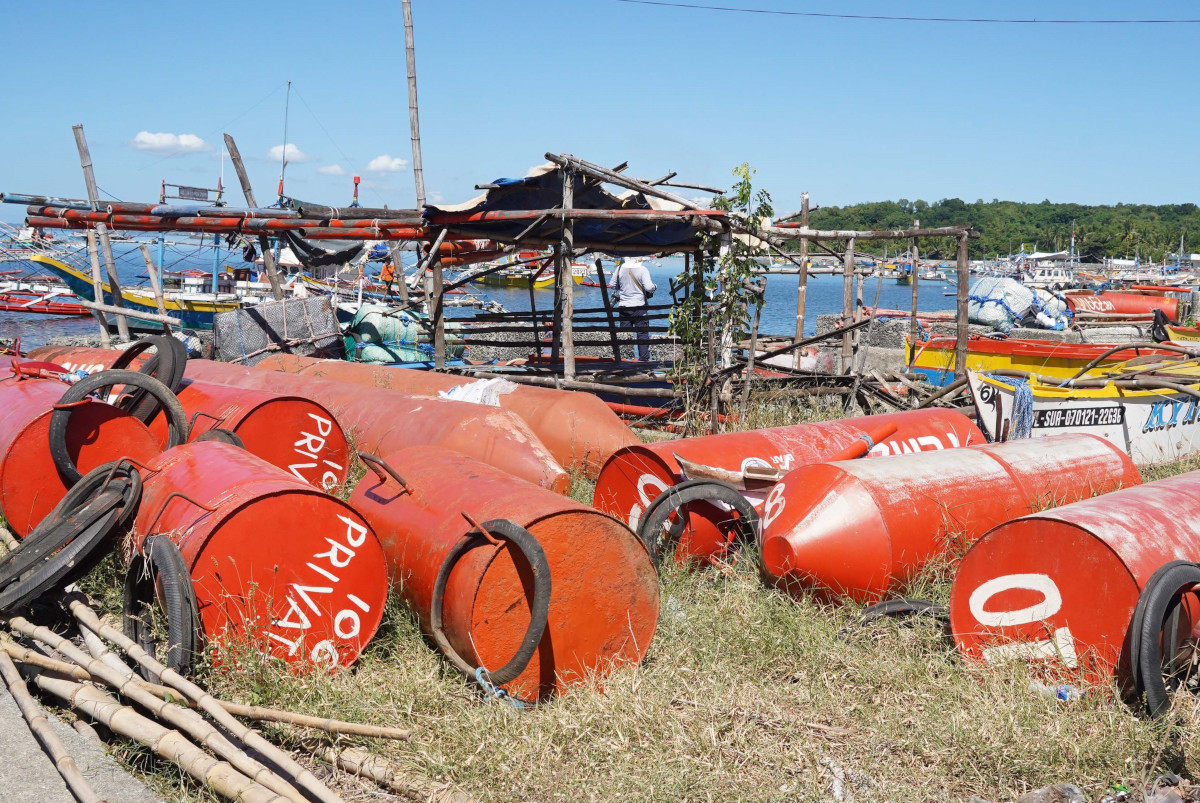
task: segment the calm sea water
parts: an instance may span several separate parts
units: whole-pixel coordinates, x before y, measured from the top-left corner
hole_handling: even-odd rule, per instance
[[[26,347],[38,346],[53,337],[94,334],[97,326],[92,318],[70,318],[0,311],[0,339],[20,338]],[[768,276],[761,326],[763,333],[789,335],[794,331],[798,279],[793,275]],[[840,276],[819,275],[810,278],[807,295],[806,334],[815,333],[816,315],[841,311],[842,281]],[[169,271],[195,269],[210,271],[214,263],[214,250],[211,244],[180,240],[164,246],[161,258]],[[879,286],[879,306],[886,308],[908,309],[911,302],[911,286],[897,284],[895,280],[868,277],[864,287],[864,301],[870,305]],[[136,243],[113,243],[120,279],[127,286],[146,285],[144,262]],[[954,298],[943,294],[954,290],[951,284],[935,281],[921,281],[919,285],[919,308],[924,311],[953,309]],[[529,309],[528,289],[479,287],[474,292],[494,299],[510,310],[525,311]],[[660,288],[654,300],[658,304],[669,299],[669,279],[682,270],[682,259],[667,258],[650,265],[651,275]],[[576,286],[576,308],[602,307],[601,293],[598,288]],[[244,266],[240,251],[221,248],[219,255],[220,265]],[[538,309],[547,309],[553,302],[553,289],[535,290]],[[40,273],[45,271],[36,265],[24,263],[2,263],[3,270],[27,269]],[[470,310],[449,310],[449,315],[470,317]],[[158,261],[159,246],[150,244],[151,255]],[[73,251],[76,257],[82,256],[82,246]]]

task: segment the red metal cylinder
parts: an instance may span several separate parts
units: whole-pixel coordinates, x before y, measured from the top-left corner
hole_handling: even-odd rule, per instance
[[[931,409],[667,441],[627,447],[615,453],[603,466],[595,487],[593,503],[596,508],[630,524],[636,530],[646,507],[663,491],[684,479],[677,457],[740,476],[749,467],[786,470],[827,460],[880,427],[895,424],[897,432],[871,448],[869,457],[942,449],[985,443],[983,433],[964,415],[955,411]],[[686,528],[677,554],[705,559],[722,556],[733,534],[727,512],[715,506],[701,503],[688,508]],[[747,481],[746,497],[759,507],[773,482]]]
[[[177,446],[150,462],[135,527],[137,543],[151,534],[165,534],[178,545],[191,573],[204,632],[210,640],[249,639],[251,644],[287,661],[349,666],[379,627],[388,591],[385,556],[377,538],[359,514],[349,506],[239,448],[224,443],[204,442]]]
[[[503,517],[528,530],[541,544],[550,566],[551,598],[546,630],[527,668],[506,686],[510,694],[525,699],[545,697],[623,664],[637,664],[645,654],[655,631],[659,609],[659,581],[644,545],[624,525],[577,502],[536,487],[454,452],[432,447],[414,447],[386,456],[387,462],[403,477],[407,492],[393,479],[382,480],[368,472],[349,500],[377,532],[387,554],[391,575],[428,634],[434,583],[448,552],[474,527],[465,517],[481,522]],[[444,596],[443,621],[448,642],[470,663],[496,669],[515,654],[529,623],[532,582],[523,560],[514,561],[508,542],[495,546],[480,538],[451,568]]]
[[[351,451],[345,433],[332,414],[321,405],[306,398],[194,380],[184,380],[177,395],[192,424],[190,435],[192,439],[214,428],[229,430],[238,435],[247,451],[315,487],[330,490],[346,483]],[[165,444],[167,426],[164,417],[159,414],[151,424],[151,431]]]
[[[11,530],[20,537],[26,537],[66,494],[67,488],[55,467],[49,446],[49,424],[53,409],[70,386],[57,380],[30,378],[18,381],[14,375],[0,377],[0,508]],[[157,440],[139,420],[113,406],[90,400],[76,408],[70,418],[66,435],[68,452],[83,473],[107,462],[126,457],[143,464],[162,452]]]
[[[1071,434],[938,452],[925,452],[876,460],[856,460],[809,465],[792,471],[774,486],[763,507],[761,544],[764,575],[789,590],[813,588],[861,601],[874,600],[904,584],[932,559],[967,547],[994,526],[1033,511],[1140,484],[1140,475],[1129,457],[1108,441],[1091,435]]]
[[[951,624],[957,648],[964,657],[996,664],[1011,660],[1051,661],[1082,670],[1091,680],[1130,679],[1128,632],[1140,591],[1157,568],[1172,560],[1200,561],[1200,472],[1192,472],[1017,519],[990,530],[964,556],[952,587],[950,601]]]
[[[500,409],[442,399],[415,396],[393,390],[365,387],[312,377],[303,377],[206,360],[189,360],[185,373],[188,378],[311,398],[326,407],[355,439],[359,450],[387,454],[412,445],[430,444],[454,449],[535,484],[565,493],[570,485],[569,477],[533,432],[516,415]],[[42,347],[29,353],[88,371],[110,366],[119,351],[65,347]]]
[[[1074,311],[1096,312],[1100,313],[1141,315],[1153,313],[1155,309],[1161,309],[1171,321],[1177,319],[1179,300],[1173,297],[1167,297],[1156,293],[1152,294],[1132,292],[1107,291],[1096,294],[1084,293],[1069,293],[1065,295],[1069,307]]]
[[[617,450],[640,442],[630,429],[597,397],[592,394],[521,385],[498,395],[499,407],[519,416],[542,441],[561,465],[595,478],[605,460]],[[472,380],[434,372],[280,354],[270,356],[256,364],[255,368],[263,368],[377,388],[385,388],[415,394],[434,396],[487,380]]]

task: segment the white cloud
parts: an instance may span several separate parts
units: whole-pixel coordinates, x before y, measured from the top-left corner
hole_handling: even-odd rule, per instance
[[[346,174],[344,170],[339,164],[334,164],[323,166],[317,168],[317,172],[324,175],[335,176],[341,176]]]
[[[309,157],[292,143],[287,143],[286,148],[286,155],[288,163],[296,164],[309,161]],[[284,153],[284,145],[276,145],[269,149],[268,153],[268,157],[271,161],[278,162],[282,161]]]
[[[153,133],[148,131],[140,131],[130,143],[131,147],[138,150],[163,153],[194,152],[208,150],[209,146],[203,139],[193,134],[177,134],[166,132]]]
[[[377,172],[397,172],[405,170],[408,164],[405,159],[397,157],[392,157],[387,154],[383,154],[372,159],[368,164],[368,169]]]

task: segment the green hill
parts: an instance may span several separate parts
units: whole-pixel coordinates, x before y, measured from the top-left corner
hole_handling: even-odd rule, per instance
[[[812,215],[812,227],[822,229],[886,229],[907,228],[917,218],[923,227],[972,224],[982,235],[971,243],[972,259],[988,258],[1018,252],[1023,244],[1030,250],[1056,251],[1068,249],[1073,226],[1076,234],[1076,249],[1084,261],[1099,261],[1106,257],[1131,257],[1140,252],[1142,259],[1160,261],[1177,250],[1181,234],[1185,235],[1185,250],[1200,251],[1200,208],[1195,204],[1162,205],[1118,204],[1112,207],[1062,203],[1023,203],[997,200],[968,203],[954,197],[929,204],[920,200],[912,202],[905,199],[817,209]],[[953,241],[930,241],[922,249],[932,257],[951,258],[954,253]],[[882,253],[882,244],[872,250]]]

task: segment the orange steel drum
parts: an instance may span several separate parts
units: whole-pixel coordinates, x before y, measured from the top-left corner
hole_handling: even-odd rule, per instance
[[[1089,293],[1069,293],[1065,295],[1068,306],[1074,311],[1092,312],[1114,314],[1142,315],[1151,314],[1157,309],[1162,310],[1170,320],[1177,320],[1179,301],[1176,297],[1168,297],[1155,293],[1146,293],[1107,291],[1093,295]]]
[[[192,439],[214,428],[229,430],[238,435],[248,452],[290,473],[298,479],[316,487],[329,490],[346,483],[350,455],[347,437],[332,414],[318,403],[305,398],[186,379],[177,394],[192,424],[190,435]],[[164,417],[159,415],[151,423],[151,431],[165,443],[167,428]]]
[[[1082,670],[1086,677],[1103,682],[1116,677],[1125,684],[1130,680],[1128,632],[1141,589],[1158,567],[1172,560],[1200,561],[1200,472],[1192,472],[1010,521],[988,532],[965,554],[951,589],[950,614],[955,643],[963,657],[996,664],[1011,660],[1051,662]],[[1197,611],[1185,606],[1194,626]]]
[[[28,535],[63,497],[68,489],[55,467],[49,446],[49,424],[54,408],[70,385],[53,379],[27,378],[20,380],[9,374],[0,378],[0,508],[11,530],[20,537]],[[115,407],[98,401],[88,401],[75,409],[67,426],[66,441],[69,453],[82,473],[108,462],[126,457],[143,464],[160,453],[161,449],[156,439],[138,419]]]
[[[873,601],[905,584],[931,559],[970,545],[989,529],[1018,516],[1142,483],[1130,457],[1106,440],[1087,434],[1066,434],[1043,439],[1025,439],[984,446],[898,456],[883,460],[859,460],[810,465],[792,471],[774,486],[763,507],[761,544],[764,576],[796,594],[803,588],[815,588],[861,601]]]
[[[628,447],[615,453],[605,464],[596,482],[593,505],[638,529],[644,510],[658,495],[684,478],[676,457],[738,474],[753,466],[785,470],[834,458],[864,437],[895,424],[896,432],[870,448],[869,457],[944,449],[985,443],[985,436],[968,417],[952,410],[930,409],[682,439]],[[687,521],[677,554],[704,559],[722,556],[734,534],[726,511],[709,503],[698,503],[686,509]],[[745,494],[759,509],[772,483],[763,481]]]
[[[326,666],[347,666],[354,662],[380,624],[388,591],[385,557],[376,537],[360,515],[346,504],[237,447],[217,442],[200,442],[173,448],[150,462],[135,527],[137,544],[152,534],[164,534],[178,545],[193,579],[203,629],[208,639],[248,638],[275,656],[291,662],[311,662]]]
[[[561,465],[574,469],[594,480],[604,462],[618,449],[639,443],[638,438],[602,400],[593,394],[522,385],[517,385],[515,389],[498,395],[499,406],[521,418],[542,441]],[[281,354],[269,356],[257,363],[255,367],[410,393],[434,396],[481,381],[434,372],[332,360],[320,360],[304,356]]]
[[[528,700],[547,697],[596,674],[604,675],[617,666],[639,663],[655,633],[659,610],[659,581],[644,544],[620,522],[570,499],[536,487],[462,455],[433,447],[414,447],[386,456],[387,463],[403,478],[407,491],[394,478],[367,473],[349,501],[380,536],[393,580],[429,634],[434,583],[449,551],[474,528],[466,517],[476,522],[505,518],[528,530],[543,547],[550,569],[551,593],[547,627],[529,665],[505,687],[511,695]],[[529,624],[532,581],[526,561],[513,559],[511,543],[479,540],[452,565],[444,594],[443,627],[450,645],[470,663],[496,670],[515,654]]]
[[[311,398],[329,409],[354,439],[359,450],[387,454],[412,445],[436,445],[456,450],[536,484],[565,494],[571,484],[568,476],[535,434],[519,418],[502,409],[442,399],[416,396],[393,390],[375,389],[312,377],[303,377],[206,360],[189,360],[185,374],[188,378]],[[90,371],[109,366],[120,353],[112,350],[53,347],[34,350],[44,360],[53,357],[61,364]]]

